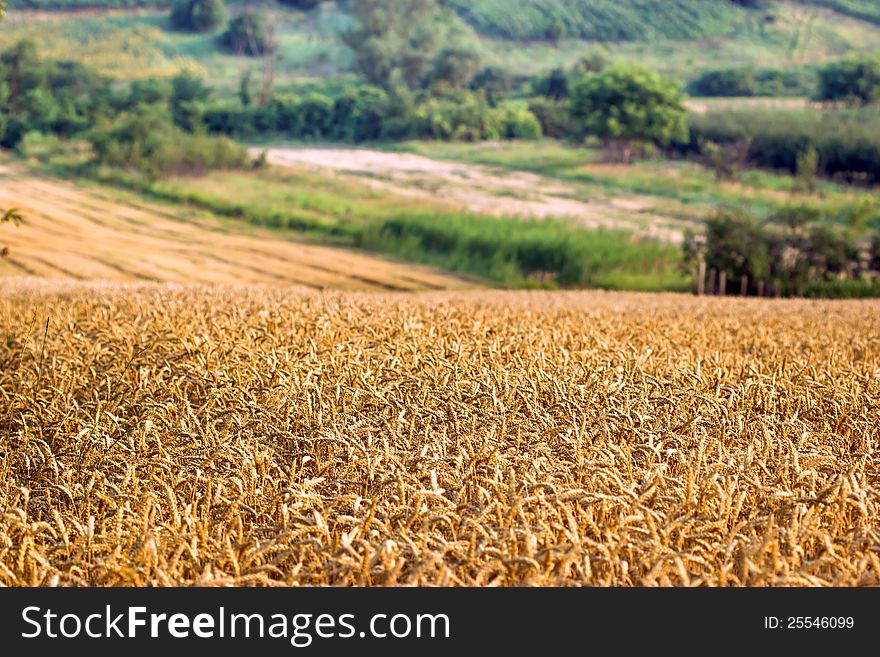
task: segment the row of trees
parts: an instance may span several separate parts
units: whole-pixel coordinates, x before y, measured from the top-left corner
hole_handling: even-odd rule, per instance
[[[715,97],[780,96],[805,96],[820,102],[841,103],[850,106],[866,106],[880,101],[880,57],[853,56],[818,67],[808,67],[788,69],[771,69],[757,70],[753,67],[740,67],[708,70],[688,85],[689,91],[695,95]]]

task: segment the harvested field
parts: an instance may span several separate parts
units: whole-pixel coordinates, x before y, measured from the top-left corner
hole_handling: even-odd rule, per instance
[[[880,585],[880,303],[735,300],[670,295],[522,292],[444,292],[413,295],[322,292],[267,286],[222,287],[8,279],[0,282],[0,473],[0,583],[7,585],[403,585]]]
[[[285,236],[185,208],[149,203],[133,195],[96,188],[84,188],[56,179],[43,177],[11,165],[0,165],[0,208],[19,207],[26,220],[18,228],[4,227],[0,233],[0,246],[9,246],[9,255],[0,259],[0,277],[22,275],[93,280],[166,281],[212,283],[269,283],[324,288],[375,290],[412,290],[468,287],[466,281],[435,269],[398,263],[384,258],[348,250],[307,244]]]

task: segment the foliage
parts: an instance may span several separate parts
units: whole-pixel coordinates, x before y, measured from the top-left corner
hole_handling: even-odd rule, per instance
[[[627,145],[634,143],[650,143],[662,146],[687,138],[687,115],[682,103],[682,95],[677,85],[643,66],[617,64],[597,73],[587,75],[574,85],[570,101],[572,116],[579,134],[595,136],[606,142],[620,142]]]
[[[635,41],[661,39],[698,39],[727,32],[731,22],[749,15],[751,10],[736,6],[735,2],[696,0],[665,0],[661,3],[651,0],[451,0],[451,4],[463,18],[480,31],[510,39],[523,40],[553,39],[567,37],[601,41]]]
[[[519,284],[535,281],[567,287],[575,286],[600,287],[620,273],[641,275],[643,282],[674,271],[677,258],[673,250],[659,243],[648,241],[636,241],[626,234],[612,231],[586,231],[575,229],[569,223],[546,220],[521,220],[455,215],[438,220],[435,215],[393,217],[371,228],[358,238],[358,244],[368,248],[384,250],[407,259],[422,261],[481,276],[500,282]]]
[[[529,99],[528,106],[530,111],[535,117],[541,127],[541,131],[545,136],[560,139],[570,138],[574,131],[568,105],[565,103],[545,98],[537,97]]]
[[[227,15],[223,0],[177,0],[172,6],[170,20],[173,27],[182,30],[197,32],[214,32],[227,21]]]
[[[756,95],[757,86],[755,69],[748,67],[732,68],[718,69],[707,71],[689,85],[688,90],[693,95],[712,97],[725,97],[752,96]]]
[[[456,30],[449,11],[434,0],[401,0],[391,3],[380,0],[351,0],[350,7],[356,26],[343,34],[343,40],[354,53],[356,70],[370,83],[396,94],[424,88],[441,81],[453,87],[467,86],[480,68],[478,55],[467,44]]]
[[[240,14],[230,21],[226,31],[220,37],[220,43],[225,47],[239,54],[244,54],[252,56],[261,56],[275,51],[277,45],[271,34],[267,14],[264,10],[250,8],[246,8]]]
[[[102,164],[123,169],[135,170],[154,178],[175,174],[198,174],[214,168],[240,168],[247,165],[248,159],[244,149],[227,139],[186,133],[176,126],[169,124],[168,119],[157,109],[150,107],[122,113],[111,122],[103,122],[90,133],[90,139],[98,160]]]
[[[493,106],[482,94],[460,89],[448,89],[441,95],[426,96],[421,100],[410,105],[403,105],[382,89],[368,85],[345,86],[335,97],[317,92],[278,95],[263,107],[245,106],[224,101],[204,106],[204,123],[209,132],[239,137],[280,134],[290,138],[310,140],[334,140],[360,142],[384,139],[428,138],[432,139],[476,141],[483,139],[536,139],[543,135],[539,121],[523,102],[504,101]]]
[[[705,237],[690,236],[684,246],[685,259],[692,265],[701,257],[708,267],[725,273],[728,281],[735,282],[744,277],[748,279],[748,292],[754,294],[762,287],[769,290],[771,286],[783,294],[816,294],[826,285],[838,285],[840,281],[852,281],[844,286],[861,287],[860,281],[874,281],[880,277],[880,271],[872,268],[876,263],[865,257],[872,242],[862,227],[839,222],[837,217],[823,216],[810,207],[788,206],[761,222],[755,215],[738,208],[722,208],[706,222]],[[731,291],[737,291],[740,287],[733,284]]]
[[[759,166],[797,173],[798,157],[813,147],[818,154],[818,171],[823,175],[849,181],[872,184],[880,181],[880,115],[870,110],[832,111],[734,110],[720,110],[690,117],[690,140],[682,149],[695,155],[701,152],[700,144],[710,141],[724,145],[748,142],[747,162]]]
[[[40,59],[33,42],[23,41],[0,54],[0,146],[15,147],[24,134],[33,130],[69,137],[82,131],[91,124],[92,116],[103,111],[113,111],[109,99],[110,92],[105,82],[80,65],[68,62],[47,62]]]
[[[859,58],[849,58],[828,64],[819,70],[819,86],[816,98],[822,101],[841,101],[850,105],[866,105],[880,100],[880,57],[861,57]]]

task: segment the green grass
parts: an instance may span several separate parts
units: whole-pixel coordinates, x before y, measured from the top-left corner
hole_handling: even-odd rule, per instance
[[[656,207],[661,213],[693,219],[706,214],[719,205],[728,204],[742,205],[760,213],[769,213],[791,203],[807,204],[827,213],[835,213],[841,208],[859,201],[865,194],[865,190],[853,190],[823,179],[818,182],[817,195],[798,194],[796,179],[789,175],[756,169],[742,171],[735,182],[718,182],[712,172],[695,162],[682,160],[647,160],[628,166],[602,164],[600,151],[589,148],[582,148],[550,140],[538,142],[515,142],[466,144],[416,141],[386,146],[386,150],[409,152],[436,159],[491,166],[510,171],[524,171],[573,184],[583,197],[632,194],[656,198]]]
[[[516,40],[546,39],[554,24],[559,24],[567,36],[593,40],[628,41],[661,38],[693,39],[726,32],[730,23],[751,13],[730,2],[697,0],[665,0],[661,3],[650,0],[452,0],[452,6],[479,31]]]
[[[880,4],[875,0],[801,0],[806,4],[810,4],[831,9],[840,13],[864,20],[873,22],[880,23]]]
[[[506,287],[591,287],[648,291],[685,290],[688,282],[679,271],[680,252],[676,246],[636,237],[623,231],[582,229],[566,221],[502,218],[452,212],[378,191],[354,181],[270,168],[266,170],[242,172],[215,172],[205,176],[151,181],[112,171],[91,172],[97,180],[134,190],[164,201],[189,204],[228,217],[277,230],[292,231],[308,239],[388,254],[404,261],[436,265],[452,271],[472,275]]]
[[[775,21],[767,24],[757,13],[721,7],[725,3],[705,0],[677,0],[667,3],[652,3],[652,12],[625,14],[633,7],[649,0],[602,0],[619,8],[609,12],[608,18],[630,24],[635,40],[603,43],[583,38],[564,38],[557,46],[547,40],[511,39],[500,36],[503,30],[493,29],[480,33],[463,23],[460,31],[482,55],[485,64],[502,67],[517,75],[538,75],[555,67],[571,65],[575,60],[601,49],[614,59],[642,62],[684,82],[709,69],[731,66],[790,67],[820,63],[852,53],[880,52],[880,25],[803,4],[781,3]],[[33,38],[47,56],[76,59],[118,79],[173,75],[185,68],[205,75],[212,85],[234,90],[243,71],[250,70],[259,78],[260,60],[223,52],[213,35],[187,34],[170,30],[166,8],[118,9],[102,15],[76,14],[45,14],[11,9],[0,33],[0,48],[24,37]],[[269,5],[274,14],[280,55],[275,64],[275,83],[281,86],[309,79],[330,80],[349,70],[352,56],[338,36],[352,20],[335,3],[326,2],[319,11],[305,13],[279,5]],[[469,3],[459,2],[472,8],[462,13],[478,26],[477,11],[519,22],[529,15],[509,10],[509,0],[485,0]],[[555,0],[515,0],[522,5],[539,6],[548,17],[561,6],[572,12],[598,12],[601,3]],[[606,40],[616,34],[601,28],[599,37]],[[87,4],[78,0],[56,0],[70,6]],[[693,9],[688,18],[678,14],[685,6]],[[230,2],[230,14],[237,13],[239,5]],[[123,4],[132,0],[109,0]],[[670,21],[665,29],[661,19]]]

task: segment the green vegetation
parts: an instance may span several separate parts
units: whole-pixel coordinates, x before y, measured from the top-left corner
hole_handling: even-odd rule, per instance
[[[188,133],[169,123],[166,116],[152,108],[138,108],[131,112],[119,114],[108,126],[100,124],[90,133],[90,139],[98,160],[102,164],[122,169],[134,169],[152,178],[182,173],[192,175],[212,169],[247,167],[248,161],[245,149],[226,138],[212,138],[197,134]]]
[[[866,296],[880,289],[880,232],[867,230],[864,223],[868,207],[842,218],[823,216],[810,208],[791,206],[783,209],[763,221],[740,209],[724,208],[707,220],[705,235],[690,235],[683,246],[685,261],[693,274],[699,261],[703,261],[706,266],[724,274],[734,284],[728,291],[755,294],[766,292],[771,294],[845,297]]]
[[[702,144],[712,142],[737,148],[745,143],[745,164],[798,173],[798,157],[812,147],[818,153],[818,171],[824,175],[847,181],[874,184],[880,182],[880,113],[874,110],[828,111],[730,110],[712,112],[692,117],[690,122],[691,138],[684,151],[693,154],[701,152]]]
[[[343,180],[269,170],[257,172],[216,172],[197,178],[173,178],[153,180],[102,169],[99,178],[166,200],[186,203],[265,227],[294,231],[324,241],[386,253],[405,260],[438,265],[454,271],[479,276],[503,285],[518,287],[604,287],[610,289],[683,290],[688,282],[681,274],[679,250],[672,245],[636,238],[623,232],[606,230],[586,230],[562,221],[490,217],[426,209],[423,203],[409,202]]]
[[[571,98],[571,112],[575,128],[580,135],[596,137],[619,148],[621,162],[630,162],[635,147],[646,144],[665,146],[674,141],[687,140],[687,115],[682,105],[682,95],[678,87],[647,68],[619,64],[582,78],[573,88]]]
[[[397,0],[392,3],[375,2],[375,0],[351,0],[350,5],[355,26],[343,33],[343,40],[354,53],[356,70],[370,83],[396,93],[424,89],[438,82],[457,87],[466,86],[476,73],[479,66],[477,54],[468,49],[465,38],[448,12],[434,0]]]
[[[827,8],[832,9],[837,12],[863,20],[873,22],[880,24],[880,5],[874,0],[801,0],[805,3]]]
[[[817,99],[823,101],[841,101],[852,106],[865,106],[880,100],[880,58],[876,57],[871,58],[862,57],[858,58],[850,58],[824,66],[819,72],[819,85]]]
[[[177,0],[172,6],[170,21],[175,28],[193,32],[213,32],[226,22],[227,18],[225,7],[222,0]]]
[[[246,8],[240,14],[230,21],[226,31],[222,34],[219,40],[224,47],[240,55],[259,56],[274,52],[277,47],[266,12],[259,9]]]
[[[240,167],[246,164],[245,150],[227,140],[201,135],[200,103],[208,93],[197,78],[181,75],[170,84],[156,81],[137,81],[127,90],[117,90],[108,82],[78,64],[41,60],[32,42],[22,42],[0,54],[0,102],[3,108],[0,123],[0,146],[17,147],[28,138],[22,149],[32,155],[41,149],[50,153],[63,150],[61,139],[84,139],[90,141],[93,154],[100,163],[138,170],[150,176],[166,175],[175,172],[198,172],[213,168]]]
[[[817,72],[811,67],[757,69],[752,66],[712,69],[704,72],[688,84],[687,91],[693,95],[707,97],[804,97],[814,95],[817,84]]]
[[[562,36],[603,41],[637,41],[663,38],[680,39],[697,39],[726,32],[731,22],[748,14],[748,10],[734,2],[694,0],[665,0],[661,3],[648,0],[452,0],[452,4],[461,15],[478,30],[510,39],[545,39],[556,40]]]

